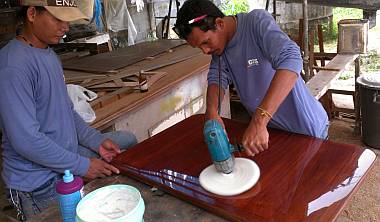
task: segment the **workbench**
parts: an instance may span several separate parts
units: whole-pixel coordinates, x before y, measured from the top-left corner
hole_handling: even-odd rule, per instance
[[[169,44],[165,42],[145,43],[136,48],[128,49],[124,52],[113,52],[108,55],[102,54],[83,58],[82,60],[73,60],[64,62],[66,82],[80,85],[90,90],[97,90],[102,86],[115,85],[114,90],[104,95],[98,94],[100,98],[90,103],[96,114],[96,120],[90,125],[104,132],[118,130],[128,130],[133,132],[140,142],[150,137],[172,125],[192,115],[205,112],[206,102],[207,74],[211,57],[203,54],[200,50],[186,44],[175,46],[167,46],[171,50],[156,51]],[[148,92],[141,92],[135,87],[124,86],[134,82],[123,81],[127,78],[133,78],[142,72],[151,77],[148,81],[149,87]],[[222,116],[230,118],[229,95],[228,89],[222,103]],[[103,63],[104,67],[96,62]],[[153,55],[148,57],[140,58],[148,55]]]
[[[206,145],[203,141],[203,131],[204,115],[193,115],[183,121],[140,143],[116,157],[112,163],[119,168],[124,176],[111,177],[92,181],[84,187],[87,192],[96,188],[117,183],[128,184],[134,186],[140,190],[146,205],[146,210],[144,216],[144,221],[217,221],[278,221],[332,221],[336,218],[358,188],[370,170],[374,163],[376,156],[371,150],[352,145],[343,144],[302,135],[277,130],[269,129],[270,138],[268,150],[253,157],[248,157],[238,152],[234,156],[250,158],[257,163],[261,171],[259,181],[254,187],[242,194],[232,197],[223,197],[211,194],[199,186],[198,176],[203,169],[212,163]],[[227,119],[224,119],[230,141],[241,138],[247,124]],[[52,206],[32,221],[59,221],[59,212],[57,206]],[[170,194],[151,191],[151,186],[155,187]]]

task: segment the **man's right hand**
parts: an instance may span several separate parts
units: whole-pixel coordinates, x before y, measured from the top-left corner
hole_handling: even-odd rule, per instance
[[[113,173],[118,174],[121,172],[115,167],[109,164],[102,160],[95,158],[91,158],[90,161],[90,166],[85,176],[86,179],[90,179],[101,178],[112,175]]]
[[[217,121],[221,124],[224,129],[225,129],[225,126],[223,121],[221,117],[222,116],[220,116],[217,114],[211,114],[206,111],[205,116],[205,123],[208,119],[209,120],[213,119]]]

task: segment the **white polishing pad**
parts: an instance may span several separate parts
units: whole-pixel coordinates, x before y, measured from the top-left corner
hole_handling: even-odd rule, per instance
[[[228,174],[224,174],[217,171],[214,165],[211,165],[203,170],[200,175],[199,178],[200,183],[203,188],[208,191],[215,194],[225,196],[230,196],[237,195],[246,191],[252,187],[256,184],[260,176],[260,170],[256,163],[250,159],[244,158],[235,158],[235,166],[232,173]]]

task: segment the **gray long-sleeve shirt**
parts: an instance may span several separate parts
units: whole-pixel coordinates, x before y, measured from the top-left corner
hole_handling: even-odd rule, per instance
[[[302,68],[302,60],[299,48],[285,33],[281,31],[271,15],[264,10],[254,10],[247,14],[237,14],[238,24],[236,33],[226,47],[220,59],[221,65],[221,84],[225,90],[229,83],[234,83],[235,87],[243,105],[247,108],[247,110],[253,113],[260,104],[267,92],[276,70],[281,69],[285,69],[295,72],[298,76],[295,86],[279,107],[268,125],[288,131],[318,137],[322,137],[328,124],[328,117],[323,107],[311,94],[300,75]],[[219,71],[218,56],[213,56],[208,77],[208,84],[218,84]]]
[[[54,51],[50,48],[44,49],[34,48],[17,40],[13,40],[0,51],[0,122],[3,132],[3,139],[2,143],[3,151],[3,167],[2,176],[7,187],[23,191],[33,191],[52,177],[68,169],[77,175],[83,176],[88,171],[90,160],[77,154],[78,144],[88,147],[96,151],[104,138],[98,131],[89,127],[73,109],[73,105],[68,96],[64,80],[62,67]]]

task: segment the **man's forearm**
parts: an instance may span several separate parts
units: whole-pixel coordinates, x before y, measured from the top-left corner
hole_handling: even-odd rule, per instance
[[[72,110],[73,112],[74,119],[75,125],[77,132],[78,140],[79,144],[86,147],[91,149],[96,152],[98,152],[101,143],[106,139],[104,135],[103,135],[97,130],[89,126],[88,125],[76,111]]]
[[[218,100],[219,92],[218,94],[219,89],[219,85],[215,84],[212,84],[208,86],[207,91],[207,100],[206,115],[209,116],[213,116],[218,115]],[[224,97],[224,89],[222,88],[220,88],[220,100],[222,101]]]
[[[297,80],[298,76],[297,74],[291,71],[287,70],[277,70],[268,90],[259,107],[269,112],[272,116],[276,112],[278,108],[293,88]],[[260,122],[265,125],[269,122],[269,118],[255,118],[264,122]],[[255,115],[261,115],[262,110],[256,110]]]

